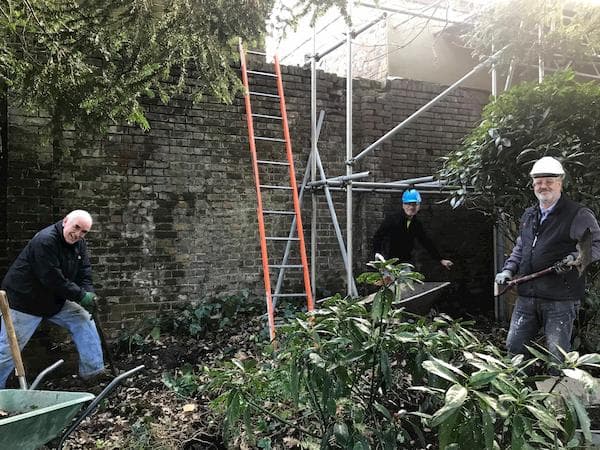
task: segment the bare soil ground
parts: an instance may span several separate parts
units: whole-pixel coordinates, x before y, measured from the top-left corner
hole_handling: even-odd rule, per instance
[[[263,327],[260,318],[248,318],[230,328],[208,333],[200,339],[163,335],[157,341],[149,340],[145,346],[132,348],[132,352],[115,350],[115,364],[121,373],[142,364],[146,367],[117,388],[91,417],[86,418],[69,438],[65,449],[189,449],[218,449],[225,448],[220,436],[220,424],[210,411],[208,396],[202,393],[189,397],[179,394],[168,388],[162,380],[164,373],[174,374],[182,366],[213,367],[221,361],[230,359],[240,352],[252,355],[255,351],[255,343],[248,337],[258,335]],[[75,375],[49,379],[40,389],[92,392],[97,395],[110,382],[111,376],[88,383]],[[196,369],[201,384],[209,380],[200,369]]]
[[[146,368],[127,380],[100,405],[99,409],[81,423],[67,441],[65,449],[151,449],[156,450],[189,449],[219,449],[227,448],[221,437],[221,425],[208,406],[215,393],[204,393],[201,388],[197,394],[186,396],[169,389],[163,381],[164,374],[181,374],[179,370],[187,365],[195,368],[201,385],[208,382],[208,376],[202,372],[202,367],[212,367],[239,354],[254,355],[257,351],[256,343],[264,333],[264,321],[258,317],[240,317],[234,324],[220,330],[206,333],[202,338],[161,335],[158,340],[150,339],[141,347],[114,346],[115,364],[121,372],[143,364]],[[453,317],[476,321],[475,332],[483,339],[501,346],[506,334],[506,329],[495,322],[489,313],[471,310],[467,312],[451,302],[439,304],[439,309],[447,313],[454,311]],[[40,389],[71,391],[85,391],[97,394],[111,381],[108,377],[92,382],[86,382],[74,375],[54,376],[47,380]]]

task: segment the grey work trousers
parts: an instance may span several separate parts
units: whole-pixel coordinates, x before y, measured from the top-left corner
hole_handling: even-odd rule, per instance
[[[566,352],[570,351],[573,326],[581,301],[560,301],[520,296],[513,311],[506,344],[509,354],[528,354],[525,345],[531,345],[531,342],[536,336],[541,327],[545,337],[546,347],[558,361],[563,361],[563,356],[557,347],[561,348]]]

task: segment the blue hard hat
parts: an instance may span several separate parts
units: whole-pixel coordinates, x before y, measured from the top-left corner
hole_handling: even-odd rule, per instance
[[[421,203],[421,196],[419,192],[415,189],[409,189],[404,192],[402,196],[402,202],[405,203]]]

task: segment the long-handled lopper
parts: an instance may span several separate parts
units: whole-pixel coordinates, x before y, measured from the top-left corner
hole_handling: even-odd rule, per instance
[[[578,271],[580,276],[584,273],[586,268],[592,261],[592,237],[590,229],[586,229],[581,238],[577,243],[576,246],[579,253],[577,257],[572,263],[568,264],[563,263],[562,260],[557,262],[551,266],[540,271],[511,280],[500,289],[496,283],[495,285],[494,294],[496,297],[502,295],[509,289],[518,285],[551,273],[556,273],[575,267]]]

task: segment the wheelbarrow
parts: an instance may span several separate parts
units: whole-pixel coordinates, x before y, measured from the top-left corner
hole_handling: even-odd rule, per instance
[[[427,314],[430,309],[438,300],[443,292],[451,283],[442,281],[432,281],[416,284],[411,287],[402,287],[402,299],[398,302],[394,304],[396,308],[403,307],[409,312],[421,315]],[[368,302],[372,302],[376,294],[375,292],[364,299]]]
[[[64,442],[80,423],[95,410],[98,404],[126,378],[141,370],[145,367],[142,365],[116,376],[96,397],[90,393],[35,390],[9,389],[0,390],[0,409],[8,413],[9,417],[0,420],[0,448],[15,450],[34,450],[55,439],[60,437],[57,449],[62,449]],[[77,415],[85,403],[92,401],[84,411]]]
[[[21,389],[6,389],[0,390],[0,409],[9,416],[0,420],[0,450],[34,450],[60,436],[57,449],[62,449],[63,443],[79,424],[85,418],[92,413],[100,402],[119,385],[121,381],[144,368],[142,365],[116,376],[101,392],[97,397],[90,393],[34,390],[45,375],[64,362],[60,360],[40,373],[29,389],[28,388],[19,347],[14,328],[5,291],[0,290],[0,310],[3,317],[7,335],[15,365],[16,372]],[[77,416],[84,403],[91,401],[87,408]]]

